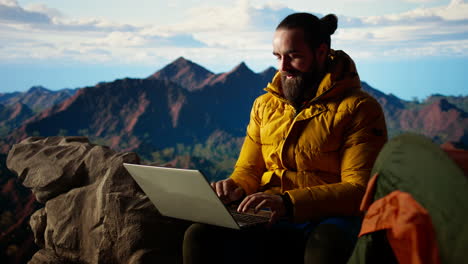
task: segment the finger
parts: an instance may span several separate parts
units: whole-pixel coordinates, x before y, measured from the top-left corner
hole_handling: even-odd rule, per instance
[[[268,204],[269,204],[269,200],[267,199],[265,199],[259,203],[254,209],[254,213],[256,213],[262,208]]]
[[[242,212],[243,208],[248,201],[251,197],[250,195],[246,197],[242,200],[237,209],[238,212]]]
[[[221,198],[223,197],[222,187],[222,183],[223,182],[219,181],[218,182],[217,181],[215,185],[216,187],[216,191],[217,195]]]
[[[279,219],[278,214],[276,211],[272,211],[271,216],[270,214],[270,219],[267,225],[267,228],[271,228],[278,220]]]
[[[238,208],[238,212],[243,212],[247,211],[247,210],[254,199],[255,199],[256,195],[257,194],[252,194],[243,199],[243,200],[239,206]]]
[[[248,199],[244,199],[244,203],[241,208],[241,212],[247,212],[249,208],[254,206],[260,202],[265,198],[263,197],[262,197],[261,193],[257,193],[249,196],[248,195]]]
[[[225,197],[229,197],[231,192],[232,186],[229,181],[223,181],[222,184],[222,188],[223,196]]]

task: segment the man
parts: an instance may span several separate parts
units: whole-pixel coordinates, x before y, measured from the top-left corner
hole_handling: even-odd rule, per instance
[[[230,259],[227,254],[238,256],[240,260],[273,262],[344,263],[351,253],[360,223],[358,216],[360,202],[365,191],[371,169],[378,153],[387,139],[384,115],[378,102],[360,89],[360,80],[353,61],[345,52],[330,50],[330,37],[338,27],[336,15],[328,15],[321,19],[307,13],[297,13],[288,16],[277,26],[273,40],[273,54],[278,60],[279,71],[265,89],[267,93],[257,98],[253,106],[245,140],[234,171],[230,178],[211,184],[221,199],[227,203],[242,199],[237,211],[244,212],[248,209],[268,208],[272,211],[269,228],[244,231],[230,231],[205,225],[195,224],[187,230],[184,242],[184,259],[185,263],[209,262],[208,257],[214,257],[211,261],[221,263]],[[203,251],[210,246],[210,252]]]

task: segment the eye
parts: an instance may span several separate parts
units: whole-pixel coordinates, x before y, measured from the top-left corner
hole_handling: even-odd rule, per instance
[[[291,53],[293,54],[290,54],[290,58],[293,59],[300,59],[304,57],[302,54],[295,53]]]

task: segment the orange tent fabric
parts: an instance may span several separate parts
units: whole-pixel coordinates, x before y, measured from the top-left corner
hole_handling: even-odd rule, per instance
[[[444,143],[446,144],[441,145],[442,150],[444,150],[453,161],[463,170],[464,174],[468,177],[468,151],[466,150],[461,149],[457,148],[452,144],[448,143]]]
[[[373,190],[378,175],[375,175],[369,183],[364,200],[361,205],[361,209],[367,209],[367,213],[365,216],[359,236],[380,230],[387,230],[387,238],[392,249],[399,263],[424,264],[438,264],[440,261],[435,234],[429,213],[408,193],[396,190],[371,204],[373,195]]]

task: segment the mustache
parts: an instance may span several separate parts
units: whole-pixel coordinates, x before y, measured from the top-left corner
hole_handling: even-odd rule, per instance
[[[293,75],[298,76],[303,74],[303,72],[295,70],[291,71],[292,70],[288,71],[281,71],[281,75],[284,76]]]

